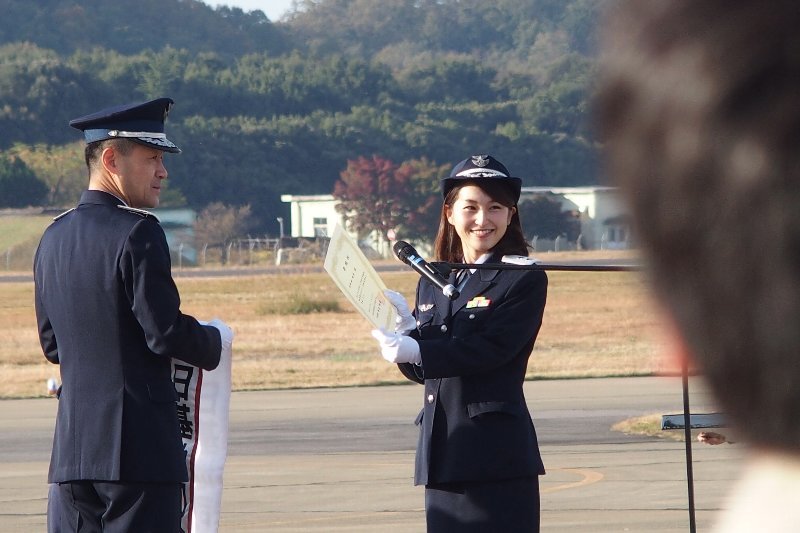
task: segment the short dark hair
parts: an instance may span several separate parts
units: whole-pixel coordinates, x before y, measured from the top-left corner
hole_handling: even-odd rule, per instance
[[[800,243],[800,42],[797,0],[777,0],[766,4],[752,0],[628,0],[617,4],[608,21],[596,103],[598,129],[607,149],[609,174],[621,187],[632,210],[636,238],[641,242],[656,293],[672,316],[721,405],[744,436],[753,443],[796,452],[800,442]]]
[[[129,155],[133,149],[136,143],[128,139],[121,138],[115,139],[105,140],[89,143],[85,147],[84,153],[86,166],[91,171],[92,166],[97,163],[104,149],[110,146],[123,155]]]
[[[436,260],[450,262],[460,262],[464,260],[461,240],[454,228],[447,220],[447,206],[452,206],[460,191],[464,186],[473,185],[480,187],[490,198],[509,208],[516,208],[515,195],[511,187],[496,180],[484,179],[475,180],[461,180],[449,190],[445,198],[441,209],[439,226],[434,245],[434,252]],[[506,232],[493,250],[496,254],[505,255],[528,255],[528,246],[522,230],[518,209],[516,209],[512,217]]]

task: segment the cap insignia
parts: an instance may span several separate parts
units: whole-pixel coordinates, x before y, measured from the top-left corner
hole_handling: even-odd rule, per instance
[[[472,163],[479,167],[484,167],[488,165],[489,164],[488,155],[475,155],[473,156],[472,157]]]

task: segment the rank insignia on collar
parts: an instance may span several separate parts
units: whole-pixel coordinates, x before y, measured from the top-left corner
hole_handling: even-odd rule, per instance
[[[482,296],[477,296],[471,300],[466,304],[466,308],[477,308],[488,307],[492,301]]]

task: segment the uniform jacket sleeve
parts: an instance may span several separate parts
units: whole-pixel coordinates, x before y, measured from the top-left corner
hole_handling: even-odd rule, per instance
[[[39,284],[35,284],[35,291],[34,300],[40,344],[46,359],[52,363],[59,364],[58,346],[52,325],[41,300],[41,296],[39,288]]]
[[[180,312],[180,297],[171,275],[171,265],[168,246],[163,231],[154,220],[144,219],[133,227],[123,248],[120,267],[126,291],[134,314],[143,330],[148,347],[153,353],[175,358],[207,370],[215,369],[219,362],[221,343],[219,331],[213,327],[200,325],[196,319]]]

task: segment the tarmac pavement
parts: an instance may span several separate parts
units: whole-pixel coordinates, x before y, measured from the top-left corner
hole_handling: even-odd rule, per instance
[[[232,395],[228,460],[226,464],[220,532],[372,532],[390,529],[395,532],[424,532],[424,488],[413,486],[414,449],[418,432],[412,421],[422,405],[422,388],[414,385],[277,391],[237,392]],[[634,416],[679,413],[683,410],[680,378],[650,377],[525,382],[525,392],[537,429],[547,474],[541,478],[542,532],[689,532],[685,449],[683,443],[665,439],[629,436],[610,430],[614,423]],[[46,477],[56,404],[52,399],[0,400],[0,533],[45,531]],[[716,512],[724,505],[724,496],[740,468],[744,447],[737,445],[693,445],[697,531],[709,531]],[[716,411],[700,380],[690,380],[692,412]]]

